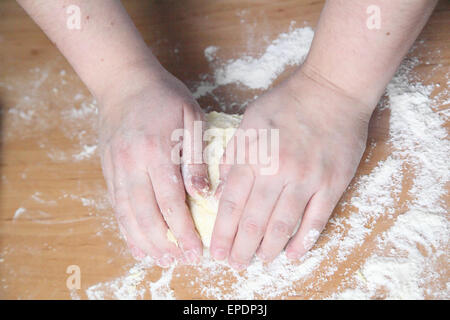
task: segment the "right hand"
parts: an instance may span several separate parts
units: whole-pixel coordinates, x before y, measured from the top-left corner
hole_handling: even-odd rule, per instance
[[[112,204],[121,230],[134,257],[139,258],[149,255],[162,267],[169,267],[176,259],[186,263],[198,263],[202,253],[202,245],[185,201],[185,188],[180,166],[172,161],[171,153],[175,143],[171,141],[171,134],[176,129],[193,130],[193,122],[202,120],[202,112],[186,87],[177,79],[162,68],[143,71],[144,67],[129,68],[120,77],[120,82],[115,81],[108,91],[107,97],[100,102],[100,144],[102,167]],[[193,165],[183,167],[189,173],[184,175],[186,187],[189,193],[204,192],[208,189],[207,170],[205,164]],[[178,241],[178,246],[167,239],[168,226]]]

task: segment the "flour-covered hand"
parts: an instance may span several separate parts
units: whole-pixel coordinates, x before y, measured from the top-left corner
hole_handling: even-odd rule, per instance
[[[211,254],[218,260],[228,259],[231,266],[238,270],[246,268],[256,252],[265,261],[273,260],[286,246],[287,256],[292,259],[298,259],[312,247],[324,228],[333,210],[355,173],[365,147],[369,120],[372,110],[335,88],[320,80],[310,76],[302,69],[291,78],[258,99],[247,108],[240,129],[274,129],[279,130],[279,164],[277,172],[273,174],[262,174],[262,165],[247,163],[222,166],[221,177],[225,182],[219,205],[219,210],[211,242]],[[259,137],[247,143],[247,151],[261,147],[251,148],[259,141]],[[225,154],[233,152],[229,144]],[[297,232],[295,228],[300,224]]]

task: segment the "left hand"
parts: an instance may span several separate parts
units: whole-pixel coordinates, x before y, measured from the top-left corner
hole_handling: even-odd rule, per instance
[[[261,175],[262,165],[248,163],[248,156],[245,164],[222,165],[221,170],[221,179],[225,181],[211,243],[211,252],[213,257],[218,260],[228,259],[231,266],[240,271],[247,267],[255,253],[265,261],[272,261],[288,243],[286,250],[289,259],[298,259],[312,247],[324,228],[335,206],[354,175],[365,148],[369,121],[373,108],[367,108],[355,99],[324,81],[314,80],[301,70],[292,77],[271,91],[258,99],[246,109],[240,129],[279,129],[279,168],[274,175]],[[246,155],[259,142],[260,136],[246,144]],[[231,151],[229,143],[224,156]],[[300,226],[297,232],[293,234],[300,221]]]

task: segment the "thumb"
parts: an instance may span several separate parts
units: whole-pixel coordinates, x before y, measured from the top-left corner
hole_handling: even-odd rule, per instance
[[[235,143],[229,143],[233,141],[234,137],[234,135],[229,141],[226,147],[223,155],[220,162],[219,169],[220,176],[219,179],[220,181],[216,189],[215,195],[216,199],[219,199],[222,193],[225,184],[229,173],[234,163],[235,157]]]
[[[197,195],[206,195],[210,189],[207,166],[203,158],[204,142],[203,143],[204,115],[197,103],[193,102],[193,104],[189,106],[184,106],[184,124],[185,134],[183,138],[182,172],[185,186],[188,194],[193,197]]]

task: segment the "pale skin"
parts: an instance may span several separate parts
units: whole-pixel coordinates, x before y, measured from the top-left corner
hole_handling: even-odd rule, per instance
[[[262,176],[257,165],[243,164],[222,166],[219,210],[211,242],[211,255],[218,260],[226,260],[237,270],[245,270],[256,253],[264,261],[272,261],[284,248],[289,259],[300,259],[312,246],[310,235],[323,230],[338,201],[354,175],[365,148],[369,119],[388,82],[425,24],[436,4],[435,0],[363,0],[359,1],[331,0],[324,5],[311,50],[305,63],[288,79],[253,102],[246,110],[241,128],[280,129],[280,166],[276,175]],[[119,226],[133,255],[139,259],[149,254],[162,267],[167,267],[177,260],[187,263],[199,263],[202,253],[202,246],[185,201],[185,193],[208,193],[207,173],[205,164],[188,164],[182,168],[171,160],[171,132],[182,127],[191,132],[194,120],[201,120],[203,116],[198,104],[184,85],[161,66],[142,39],[120,2],[116,0],[73,0],[67,1],[17,0],[62,52],[99,102],[100,108],[100,146],[103,171]],[[81,30],[75,32],[66,28],[66,9],[69,4],[81,7],[83,24]],[[367,29],[367,7],[377,5],[381,11],[381,29]],[[179,242],[178,248],[166,238],[169,227]],[[188,152],[190,146],[183,145],[183,152]],[[298,232],[292,233],[301,220]]]

